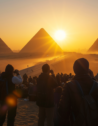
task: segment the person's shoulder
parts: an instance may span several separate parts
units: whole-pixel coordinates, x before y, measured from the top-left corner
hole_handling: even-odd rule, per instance
[[[97,85],[95,86],[98,87],[98,82],[95,80],[93,80],[93,84]]]
[[[96,84],[94,85],[94,89],[93,93],[98,96],[98,82],[97,81],[93,81],[93,84]]]
[[[4,72],[2,72],[0,78],[2,79],[6,79],[7,78],[7,74]]]
[[[76,83],[73,81],[68,81],[64,84],[63,89],[70,90],[75,90],[76,88]]]
[[[93,83],[93,85],[94,83],[96,88],[98,91],[98,82],[94,80]]]
[[[55,79],[56,78],[50,75],[49,76],[49,80],[54,83],[57,83],[57,80]]]
[[[68,81],[63,85],[65,86],[69,86],[67,87],[72,86],[76,84],[72,81]]]

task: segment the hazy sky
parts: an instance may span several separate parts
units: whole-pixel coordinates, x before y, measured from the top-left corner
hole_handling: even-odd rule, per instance
[[[0,0],[0,38],[2,38],[9,47],[13,50],[19,50],[37,33],[40,28],[44,28],[54,39],[54,34],[56,30],[61,29],[62,29],[66,32],[67,36],[67,38],[63,41],[58,43],[64,50],[69,51],[79,51],[88,49],[94,42],[98,37],[98,0]]]

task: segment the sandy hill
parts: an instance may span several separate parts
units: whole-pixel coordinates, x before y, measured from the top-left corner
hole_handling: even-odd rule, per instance
[[[59,46],[58,44],[57,46],[57,44],[47,32],[42,28],[43,29],[40,29],[36,35],[26,44],[20,52],[22,54],[23,53],[27,54],[28,53],[43,54],[55,54],[61,52],[62,52],[62,50]]]
[[[0,54],[7,54],[12,53],[11,49],[6,45],[4,41],[0,38]]]
[[[88,52],[98,52],[98,38],[94,43],[89,49]]]
[[[38,76],[42,71],[42,66],[46,63],[48,63],[49,64],[51,69],[56,73],[54,74],[61,73],[65,73],[69,74],[70,73],[74,74],[73,67],[74,62],[78,59],[81,58],[86,58],[89,62],[90,67],[89,65],[89,67],[93,72],[95,76],[98,72],[98,54],[88,54],[72,53],[66,53],[65,55],[59,56],[49,61],[50,60],[44,61],[46,62],[39,63],[31,67],[21,70],[20,73],[22,75],[26,73],[27,73],[28,76],[32,76],[33,77],[37,75]]]

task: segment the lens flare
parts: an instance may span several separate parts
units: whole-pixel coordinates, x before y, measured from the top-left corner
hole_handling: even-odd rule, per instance
[[[8,96],[6,99],[6,102],[8,106],[16,106],[17,102],[16,104],[17,100],[16,98],[12,96]]]

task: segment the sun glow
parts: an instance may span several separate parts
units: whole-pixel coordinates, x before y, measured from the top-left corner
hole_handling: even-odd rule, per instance
[[[66,34],[64,30],[57,30],[54,35],[55,39],[55,40],[60,41],[64,40],[66,38]]]

